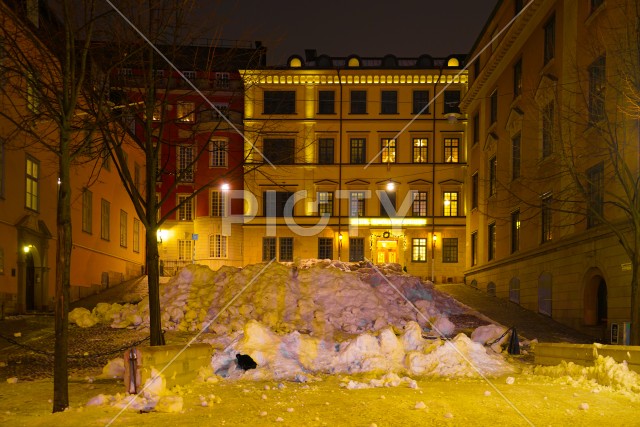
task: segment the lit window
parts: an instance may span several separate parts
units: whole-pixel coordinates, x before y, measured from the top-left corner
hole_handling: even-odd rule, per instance
[[[459,160],[459,138],[444,138],[444,156],[445,162],[450,163],[457,163]]]
[[[428,140],[425,138],[413,138],[413,154],[412,158],[414,163],[426,163],[428,160],[428,156],[427,152],[428,148]]]
[[[186,102],[178,101],[176,107],[176,117],[179,122],[195,122],[195,104],[192,102]]]
[[[427,258],[426,259],[427,253],[427,238],[412,238],[412,262],[426,262]]]
[[[381,163],[396,163],[396,139],[383,138],[381,141],[382,148],[381,155]]]
[[[444,216],[458,216],[458,192],[444,192],[443,202],[444,208]]]
[[[27,157],[26,162],[26,197],[25,204],[26,208],[36,211],[39,209],[39,162],[32,158]]]
[[[210,256],[212,258],[227,258],[227,253],[228,247],[227,236],[222,235],[218,234],[213,234],[209,236]]]

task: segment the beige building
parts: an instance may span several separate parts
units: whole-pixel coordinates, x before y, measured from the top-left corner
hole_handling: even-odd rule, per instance
[[[244,259],[246,263],[269,261],[294,262],[301,259],[314,258],[348,261],[370,260],[376,264],[398,263],[413,274],[441,281],[461,281],[465,260],[465,207],[464,171],[466,163],[465,117],[459,114],[458,105],[466,91],[467,77],[461,58],[455,56],[435,59],[427,55],[416,58],[397,58],[389,54],[383,58],[334,58],[308,50],[305,57],[291,56],[286,67],[245,70],[241,72],[245,83],[245,192]]]
[[[56,275],[56,246],[57,242],[56,215],[59,170],[57,157],[44,147],[43,143],[57,144],[58,129],[51,117],[45,114],[38,79],[53,81],[57,79],[51,53],[41,46],[34,48],[47,29],[45,25],[39,26],[37,14],[22,15],[21,3],[0,2],[1,33],[6,31],[12,37],[3,37],[0,100],[0,227],[0,315],[52,310]],[[71,296],[74,300],[120,282],[144,274],[144,230],[122,186],[117,172],[107,160],[82,156],[71,167],[73,237],[71,281]],[[21,57],[19,51],[26,55],[30,66],[42,65],[41,75],[34,79],[33,67],[20,70],[12,59]],[[142,163],[133,151],[128,158],[132,169],[134,164]],[[77,137],[82,138],[88,134],[78,130]]]
[[[627,108],[632,97],[625,88],[625,76],[638,76],[637,43],[627,38],[627,34],[637,35],[637,23],[625,17],[636,17],[636,2],[620,0],[602,1],[553,0],[519,1],[504,0],[499,2],[469,56],[469,89],[460,106],[469,118],[468,168],[467,173],[466,283],[559,321],[604,341],[622,341],[624,325],[630,320],[630,305],[632,265],[620,242],[626,239],[634,246],[634,229],[623,209],[628,208],[637,215],[637,208],[624,192],[630,188],[637,190],[638,163],[637,122]]]

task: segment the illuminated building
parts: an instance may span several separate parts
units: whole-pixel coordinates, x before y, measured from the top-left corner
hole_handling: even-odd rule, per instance
[[[465,117],[459,114],[458,104],[466,90],[467,74],[461,57],[435,58],[425,55],[418,58],[398,58],[390,54],[382,58],[330,57],[308,49],[304,58],[293,55],[285,67],[260,68],[241,71],[245,86],[245,165],[244,188],[247,193],[244,231],[245,263],[273,260],[285,262],[314,258],[354,261],[371,260],[374,264],[397,263],[407,268],[409,273],[442,281],[461,281],[465,260],[465,236],[464,171],[466,164]]]

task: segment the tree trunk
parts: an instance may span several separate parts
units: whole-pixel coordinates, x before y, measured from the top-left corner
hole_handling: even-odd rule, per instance
[[[153,346],[159,346],[165,344],[162,330],[160,304],[159,281],[159,256],[156,229],[150,227],[146,232],[146,260],[148,279],[149,302],[150,330],[150,344]]]
[[[57,244],[55,298],[55,340],[54,363],[54,387],[53,412],[63,411],[69,406],[68,383],[68,323],[72,237],[71,210],[70,162],[67,150],[61,150],[62,154],[59,159],[60,184],[58,188],[57,209]],[[61,146],[67,147],[66,136],[61,135]]]
[[[631,322],[630,335],[631,333],[630,342],[631,345],[640,345],[640,315],[639,311],[640,305],[638,289],[638,270],[640,267],[640,252],[635,252],[632,264],[631,294],[630,309],[630,316]]]

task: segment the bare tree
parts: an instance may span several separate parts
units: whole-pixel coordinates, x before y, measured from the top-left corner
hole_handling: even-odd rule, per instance
[[[71,206],[72,195],[70,170],[74,165],[87,160],[85,148],[95,127],[90,118],[81,112],[86,85],[90,84],[88,56],[93,28],[94,1],[85,1],[80,7],[72,1],[60,0],[42,4],[36,1],[7,2],[3,5],[0,35],[4,57],[3,65],[4,83],[1,87],[12,104],[0,113],[11,125],[9,144],[28,144],[52,154],[56,158],[59,177],[57,201],[57,245],[55,291],[55,347],[53,412],[63,411],[69,406],[68,385],[68,321],[72,239]]]

